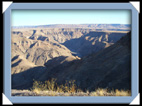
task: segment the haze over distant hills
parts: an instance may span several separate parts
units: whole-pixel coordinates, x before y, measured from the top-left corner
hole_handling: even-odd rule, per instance
[[[11,60],[12,64],[11,68],[12,80],[12,88],[17,89],[26,89],[32,87],[33,79],[43,81],[53,78],[57,78],[57,82],[60,84],[64,83],[65,80],[76,80],[77,85],[84,89],[92,90],[97,87],[105,87],[122,89],[130,89],[130,61],[131,63],[130,42],[131,40],[129,31],[131,30],[131,25],[127,24],[56,24],[52,25],[48,25],[32,26],[12,27],[11,36],[12,53]]]
[[[131,25],[129,24],[53,24],[49,25],[45,25],[31,26],[14,26],[11,28],[83,28],[87,29],[85,28],[90,29],[104,29],[117,30],[115,29],[120,30],[125,30],[129,31],[131,27]]]

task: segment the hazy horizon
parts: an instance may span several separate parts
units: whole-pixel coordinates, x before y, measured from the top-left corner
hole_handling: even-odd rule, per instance
[[[131,24],[131,11],[127,10],[12,10],[11,15],[11,26],[34,26],[45,25],[62,24]]]
[[[15,26],[11,26],[14,27],[26,27],[24,26],[28,27],[35,26],[40,26],[53,25],[98,25],[98,24],[87,23],[84,23],[80,24],[49,24],[37,25],[27,25]],[[112,24],[109,25],[130,25],[132,24],[125,24],[114,23]],[[99,24],[99,25],[103,25],[103,24]],[[110,24],[106,24],[107,25],[108,25]],[[105,25],[105,22],[104,24]]]

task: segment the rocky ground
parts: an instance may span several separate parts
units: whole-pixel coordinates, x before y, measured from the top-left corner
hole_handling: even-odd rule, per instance
[[[33,91],[27,90],[19,90],[13,89],[12,92],[12,96],[91,96],[89,92],[85,92],[75,93],[61,93],[54,91],[42,91],[38,92],[38,93]]]
[[[52,91],[38,91],[38,92],[27,90],[20,90],[12,89],[12,96],[131,96],[131,91],[125,91],[123,90],[119,91],[121,90],[111,91],[107,91],[107,89],[97,89],[96,91],[90,92],[89,91],[83,92],[82,91],[75,93],[62,92]]]

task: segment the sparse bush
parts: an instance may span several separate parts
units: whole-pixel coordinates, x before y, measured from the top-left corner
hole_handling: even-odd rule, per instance
[[[131,96],[131,92],[129,90],[125,91],[127,90],[120,90],[116,89],[115,92],[115,96]]]
[[[43,92],[45,91],[49,91],[45,94],[48,96],[131,96],[131,91],[129,90],[121,90],[115,89],[117,90],[111,90],[99,88],[94,91],[90,92],[88,91],[84,92],[75,85],[75,80],[67,81],[66,82],[63,86],[63,83],[62,85],[58,85],[56,82],[56,79],[53,78],[53,79],[46,81],[43,83],[39,81],[36,81],[34,80],[33,86],[31,90],[37,94],[40,94],[43,90]]]
[[[97,89],[93,92],[90,93],[90,96],[131,96],[131,91],[129,90],[117,90],[119,89],[113,90],[111,90],[99,88]]]
[[[76,88],[77,90],[77,86],[75,84],[75,80],[71,81],[73,80],[69,81],[65,81],[67,82],[63,85],[64,84],[60,85],[57,85],[56,81],[57,80],[53,78],[50,80],[46,81],[43,83],[39,81],[35,81],[34,79],[34,81],[32,89],[32,91],[36,92],[41,91],[47,90],[50,91],[54,91],[62,93],[64,92],[73,93],[77,92]]]
[[[44,87],[48,89],[47,90],[51,91],[55,91],[55,89],[56,79],[52,78],[51,81],[47,80],[49,81],[45,81]]]
[[[108,89],[105,89],[99,88],[97,89],[96,89],[94,93],[96,97],[97,96],[109,96],[109,94]]]
[[[43,82],[37,81],[34,80],[33,86],[31,90],[36,93],[39,94],[39,92],[45,90],[45,86],[41,83]]]

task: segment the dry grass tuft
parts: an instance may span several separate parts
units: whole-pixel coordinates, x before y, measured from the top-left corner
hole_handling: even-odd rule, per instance
[[[69,81],[65,81],[67,82],[63,85],[64,84],[60,85],[57,85],[56,81],[57,80],[53,78],[53,79],[46,81],[43,83],[39,81],[34,81],[33,86],[31,90],[35,93],[40,95],[49,96],[131,96],[131,91],[129,90],[117,90],[119,89],[113,90],[99,88],[94,91],[90,92],[88,91],[84,92],[75,85],[75,80]]]
[[[115,96],[131,96],[131,91],[129,90],[125,91],[127,90],[120,90],[116,89],[115,92]]]

